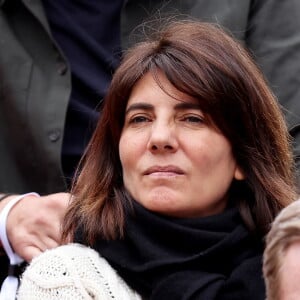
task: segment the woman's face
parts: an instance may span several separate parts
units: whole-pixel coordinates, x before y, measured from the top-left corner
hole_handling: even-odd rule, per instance
[[[194,217],[211,215],[223,211],[227,202],[226,195],[233,178],[242,180],[243,176],[233,156],[230,143],[222,134],[209,125],[200,109],[196,100],[174,88],[162,73],[159,73],[159,79],[167,93],[160,88],[150,73],[148,73],[136,83],[129,98],[125,114],[125,121],[119,144],[119,150],[123,173],[124,185],[134,199],[149,210],[176,217]],[[171,95],[183,101],[175,100]]]

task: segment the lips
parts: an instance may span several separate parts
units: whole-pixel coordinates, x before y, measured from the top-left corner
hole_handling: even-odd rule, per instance
[[[178,175],[182,175],[184,174],[183,169],[182,171],[179,167],[173,166],[153,166],[149,168],[143,173],[143,175],[160,174],[169,174]]]

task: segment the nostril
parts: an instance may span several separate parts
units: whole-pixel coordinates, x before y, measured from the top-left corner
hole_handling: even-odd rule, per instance
[[[174,148],[170,145],[168,144],[164,145],[155,144],[151,145],[151,149],[152,151],[156,151],[160,149],[163,150],[171,150]]]
[[[170,150],[174,148],[170,145],[165,145],[164,148]]]

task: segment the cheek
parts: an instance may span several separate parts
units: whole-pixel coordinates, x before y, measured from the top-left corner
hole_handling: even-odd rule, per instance
[[[134,138],[134,135],[122,134],[120,139],[119,146],[119,151],[120,159],[122,166],[123,170],[123,174],[130,170],[134,166],[137,161],[138,158],[142,155],[144,147],[142,142],[138,137]]]
[[[194,165],[198,167],[199,170],[210,173],[223,168],[226,168],[232,165],[235,165],[235,161],[232,155],[231,147],[228,141],[222,136],[217,134],[205,137],[199,138],[197,143],[197,139],[189,139],[189,147],[185,147],[185,151],[192,161]]]
[[[119,153],[121,164],[124,172],[124,166],[128,165],[127,164],[128,158],[130,158],[130,152],[129,152],[132,147],[128,147],[127,138],[122,133],[121,139],[120,137],[119,148]]]
[[[121,137],[119,144],[119,152],[122,169],[123,183],[126,188],[130,194],[135,195],[135,187],[138,186],[137,183],[139,171],[139,163],[144,152],[143,147],[141,141],[137,138],[133,138],[133,136],[124,134]]]

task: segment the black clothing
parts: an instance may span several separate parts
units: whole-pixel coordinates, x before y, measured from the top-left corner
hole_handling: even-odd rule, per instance
[[[43,0],[44,9],[54,38],[61,49],[67,58],[72,71],[71,76],[72,90],[65,123],[65,128],[62,151],[62,158],[63,170],[67,179],[72,178],[76,166],[90,138],[99,117],[99,106],[110,83],[112,75],[115,69],[119,65],[121,52],[120,29],[120,17],[123,0],[106,1],[108,0],[81,1],[75,5],[73,0],[60,0],[59,2],[50,0]],[[65,63],[61,62],[62,73]]]
[[[251,235],[244,225],[237,209],[232,207],[221,214],[207,217],[190,219],[182,219],[163,216],[149,211],[134,201],[132,210],[126,208],[126,231],[124,240],[108,241],[97,241],[94,248],[106,259],[128,284],[146,299],[170,299],[174,300],[191,299],[202,299],[206,300],[219,299],[242,300],[265,299],[265,291],[262,273],[262,257],[263,247],[261,242]],[[77,240],[83,242],[78,233]]]

